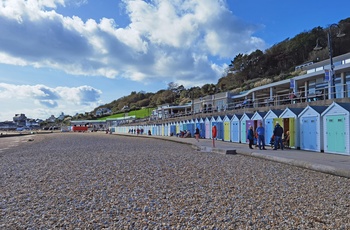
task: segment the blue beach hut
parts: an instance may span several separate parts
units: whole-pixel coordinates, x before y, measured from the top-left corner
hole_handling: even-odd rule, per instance
[[[231,122],[231,141],[237,143],[239,143],[241,139],[240,136],[241,132],[240,131],[240,120],[242,116],[243,115],[238,114],[234,114],[232,117]]]
[[[299,127],[300,137],[300,149],[305,150],[320,152],[323,150],[323,125],[322,118],[321,114],[329,107],[326,106],[308,106],[298,115],[299,119],[300,129]]]
[[[199,129],[200,135],[201,138],[205,138],[205,131],[206,133],[204,119],[202,118],[200,118],[198,122],[197,124],[196,122],[196,127]]]
[[[195,123],[193,119],[191,119],[187,121],[187,130],[189,130],[191,134],[192,138],[194,135],[195,127],[194,129],[195,125]]]
[[[187,131],[188,130],[187,126],[188,122],[187,120],[183,120],[182,122],[183,126],[183,129],[181,130],[185,131],[186,130]]]
[[[175,122],[171,122],[170,127],[170,136],[176,136],[176,123]]]
[[[180,131],[184,131],[184,122],[181,120],[179,123],[179,127]]]
[[[217,125],[216,122],[217,117],[216,116],[212,116],[214,117],[211,117],[210,124],[210,131],[209,134],[211,139],[212,137],[212,131],[211,133],[212,128],[215,124],[216,127]],[[217,126],[217,132],[218,133],[219,133],[218,128]],[[218,138],[218,135],[217,136]]]
[[[217,116],[215,119],[215,124],[217,128],[217,138],[215,139],[219,140],[223,140],[224,136],[224,132],[223,117],[221,116]]]

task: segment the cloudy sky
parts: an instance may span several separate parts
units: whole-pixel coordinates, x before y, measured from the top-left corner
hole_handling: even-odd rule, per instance
[[[15,113],[25,113],[27,117],[45,119],[52,115],[57,116],[62,112],[71,115],[78,113],[91,111],[96,107],[127,95],[134,91],[156,92],[161,89],[166,89],[169,82],[183,84],[186,88],[211,83],[216,83],[231,60],[239,53],[249,53],[257,49],[264,50],[281,41],[318,26],[324,27],[349,17],[350,0],[340,0],[333,2],[321,0],[315,1],[295,0],[291,1],[271,0],[136,0],[0,0],[0,121],[11,120]]]

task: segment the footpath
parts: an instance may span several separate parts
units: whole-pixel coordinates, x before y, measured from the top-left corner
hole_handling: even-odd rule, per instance
[[[274,150],[268,145],[265,150],[259,150],[258,148],[252,149],[249,148],[248,144],[243,144],[230,142],[226,142],[219,140],[215,140],[215,147],[212,146],[212,139],[201,139],[197,142],[194,138],[182,138],[171,136],[153,136],[130,134],[123,134],[113,133],[119,135],[146,138],[152,138],[181,143],[190,145],[195,149],[199,151],[216,153],[221,154],[237,154],[260,158],[295,166],[298,167],[316,171],[342,177],[350,178],[350,156],[346,155],[334,154],[301,150],[292,149]]]

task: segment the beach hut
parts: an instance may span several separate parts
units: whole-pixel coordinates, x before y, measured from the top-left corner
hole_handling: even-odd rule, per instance
[[[200,138],[205,138],[205,132],[206,132],[205,128],[205,124],[203,118],[200,118],[196,124],[196,128],[198,128],[200,133]]]
[[[175,123],[176,127],[176,131],[175,135],[178,135],[176,134],[180,133],[180,121],[176,121]]]
[[[151,131],[152,135],[157,135],[157,126],[158,125],[154,124],[153,123]]]
[[[223,119],[223,125],[224,133],[223,140],[229,142],[231,141],[231,123],[232,115],[225,115],[225,117]]]
[[[231,141],[234,142],[239,143],[241,139],[240,136],[241,136],[240,127],[240,120],[242,116],[243,115],[238,114],[234,114],[232,117],[231,122]]]
[[[219,116],[217,116],[212,118],[212,123],[211,127],[214,127],[212,126],[216,125],[217,131],[217,135],[216,139],[219,140],[223,140],[224,132],[223,121],[223,117]]]
[[[250,120],[253,115],[254,114],[248,113],[244,113],[241,118],[240,121],[240,126],[241,136],[240,134],[241,139],[241,143],[247,143],[247,132],[249,128],[249,126],[255,124]]]
[[[148,132],[151,131],[152,133],[152,125],[147,125],[145,128],[145,132],[144,132],[147,136],[148,134]]]
[[[298,115],[300,128],[299,127],[300,143],[300,149],[313,151],[320,152],[323,150],[323,124],[321,114],[329,107],[325,106],[308,106]]]
[[[251,121],[253,121],[253,127],[255,132],[257,128],[258,128],[260,123],[264,126],[264,118],[267,113],[268,112],[262,112],[256,111],[251,118]],[[266,128],[265,131],[264,136],[266,136]],[[268,142],[265,141],[266,145]]]
[[[298,115],[305,109],[303,108],[286,108],[281,114],[279,118],[283,120],[279,122],[282,127],[283,127],[284,131],[284,136],[288,130],[290,134],[289,147],[292,148],[300,148],[299,139],[300,141],[299,132],[299,122]],[[278,119],[274,119],[275,122]]]
[[[161,124],[157,124],[157,136],[162,136],[163,130],[163,125]]]
[[[158,135],[162,136],[165,136],[165,123],[162,123],[160,127],[160,134]]]
[[[157,124],[157,126],[156,124],[157,128],[156,131],[157,129],[156,134],[157,136],[161,136],[162,134],[162,124]]]
[[[193,119],[191,119],[187,121],[187,130],[189,130],[191,134],[192,137],[194,137],[195,127],[195,123]]]
[[[180,131],[184,131],[184,122],[182,119],[179,123],[179,127]]]
[[[224,140],[224,121],[223,123],[224,116],[218,116],[216,121],[217,123],[218,132],[217,137],[218,140]]]
[[[167,124],[168,126],[167,131],[167,135],[170,136],[171,136],[172,130],[171,131],[172,123],[173,122],[168,122]]]
[[[323,123],[325,132],[323,133],[324,145],[324,152],[331,153],[341,154],[346,155],[350,155],[350,125],[349,121],[350,117],[350,103],[339,103],[333,102],[321,115],[323,118]]]
[[[169,136],[169,123],[165,123],[164,126],[164,136]]]
[[[170,134],[168,135],[172,136],[176,136],[176,123],[175,122],[171,122],[170,125]]]
[[[187,125],[188,124],[188,120],[184,120],[182,121],[183,127],[183,131],[187,130],[186,131],[188,130]]]
[[[274,120],[278,119],[281,114],[282,114],[283,110],[269,110],[266,114],[263,119],[264,120],[265,134],[265,143],[268,145],[273,134],[273,130],[275,126],[274,121]]]
[[[211,121],[212,117],[206,117],[204,121],[205,123],[205,137],[206,139],[210,139],[211,137]]]
[[[210,138],[212,138],[212,132],[211,131],[213,126],[215,125],[217,128],[217,138],[218,136],[219,130],[218,129],[216,120],[217,118],[217,116],[213,116],[212,118],[211,116],[210,125],[210,129],[209,127],[210,131],[209,134],[210,132]]]

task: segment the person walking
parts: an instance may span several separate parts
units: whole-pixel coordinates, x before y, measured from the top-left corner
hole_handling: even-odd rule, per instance
[[[217,129],[215,124],[212,128],[212,146],[215,147],[215,139],[217,135]]]
[[[274,149],[272,150],[277,150],[278,146],[280,145],[282,151],[284,148],[282,140],[283,130],[283,129],[277,121],[275,127],[273,131],[274,137]]]
[[[198,127],[195,129],[195,137],[197,141],[198,142],[199,142],[199,138],[200,134]]]
[[[264,126],[263,128],[261,121],[259,125],[259,126],[256,130],[256,132],[258,136],[258,146],[260,150],[266,150],[265,145],[265,131]]]
[[[254,139],[254,133],[253,128],[254,127],[250,126],[247,133],[247,138],[249,142],[249,148],[252,149],[253,149]]]

